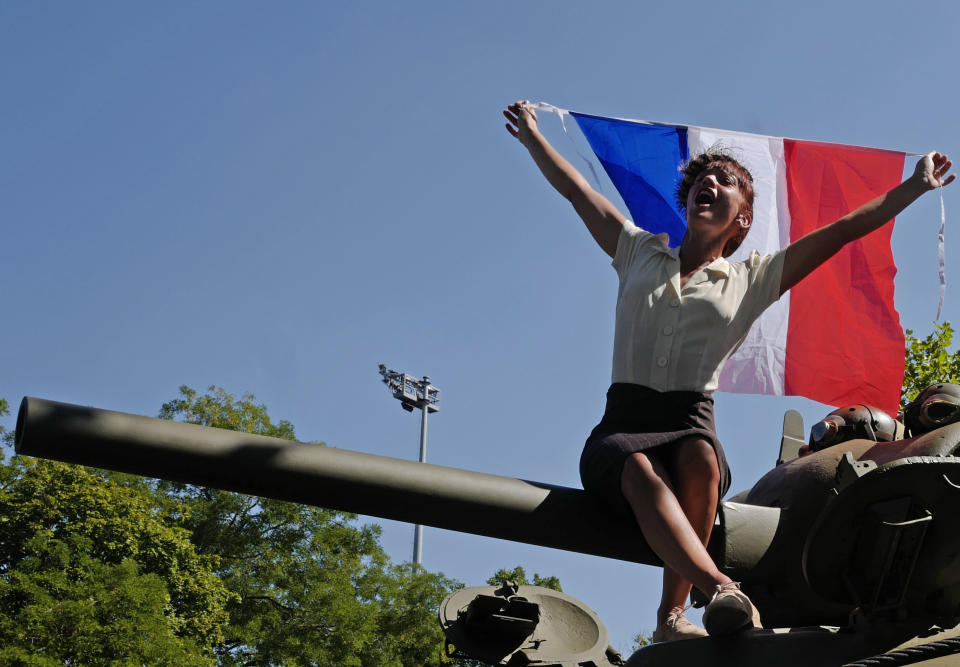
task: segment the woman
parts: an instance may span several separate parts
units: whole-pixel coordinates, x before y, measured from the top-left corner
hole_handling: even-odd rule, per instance
[[[712,394],[724,362],[739,346],[753,321],[772,303],[846,244],[879,228],[927,191],[954,181],[947,156],[932,152],[920,159],[912,176],[898,186],[833,223],[808,234],[777,254],[761,257],[755,251],[747,261],[731,263],[725,259],[741,244],[753,220],[753,179],[747,170],[724,151],[711,151],[689,161],[676,195],[686,212],[687,229],[679,249],[668,248],[665,235],[651,235],[627,219],[554,150],[538,130],[536,115],[527,101],[518,101],[505,109],[506,129],[525,146],[549,183],[569,200],[600,247],[611,257],[620,279],[616,318],[613,375],[604,416],[588,439],[580,462],[584,489],[604,499],[612,508],[631,512],[651,548],[664,561],[663,590],[653,641],[665,641],[709,635],[725,635],[761,625],[758,612],[736,582],[720,572],[706,551],[718,504],[729,485],[729,469],[715,431]],[[713,597],[703,613],[705,631],[683,616],[692,584]]]

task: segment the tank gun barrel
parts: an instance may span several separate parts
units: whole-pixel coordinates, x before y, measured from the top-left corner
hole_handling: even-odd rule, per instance
[[[634,524],[602,510],[584,491],[512,478],[220,429],[26,397],[22,401],[17,420],[15,446],[17,453],[185,483],[201,485],[350,512],[653,565],[661,564]]]

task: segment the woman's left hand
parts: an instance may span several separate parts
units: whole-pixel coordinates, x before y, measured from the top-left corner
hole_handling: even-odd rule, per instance
[[[947,155],[932,151],[921,158],[916,165],[913,177],[916,183],[924,190],[930,190],[947,185],[955,180],[956,174],[946,175],[951,168],[952,164]]]

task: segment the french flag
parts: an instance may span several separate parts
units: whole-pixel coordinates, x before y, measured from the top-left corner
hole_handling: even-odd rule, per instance
[[[755,189],[754,218],[751,230],[731,261],[745,259],[752,249],[770,255],[811,231],[832,222],[901,183],[906,153],[705,128],[606,118],[570,111],[625,203],[635,224],[653,233],[668,233],[671,245],[679,245],[687,224],[673,197],[681,165],[693,155],[720,144],[753,173]],[[865,402],[896,415],[904,372],[905,340],[894,302],[894,277],[896,273],[890,243],[893,225],[888,225],[848,245],[769,308],[753,326],[742,346],[727,362],[720,379],[720,389],[729,392],[804,396],[835,407]]]

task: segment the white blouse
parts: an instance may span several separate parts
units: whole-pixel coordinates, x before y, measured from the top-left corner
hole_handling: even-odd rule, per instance
[[[716,389],[721,368],[727,359],[742,343],[751,325],[767,307],[778,300],[785,250],[761,257],[755,250],[746,261],[731,263],[721,257],[697,271],[681,289],[679,249],[667,246],[667,234],[654,235],[626,221],[620,234],[613,264],[620,278],[616,313],[612,381],[644,385],[660,391],[686,390],[711,391]]]

